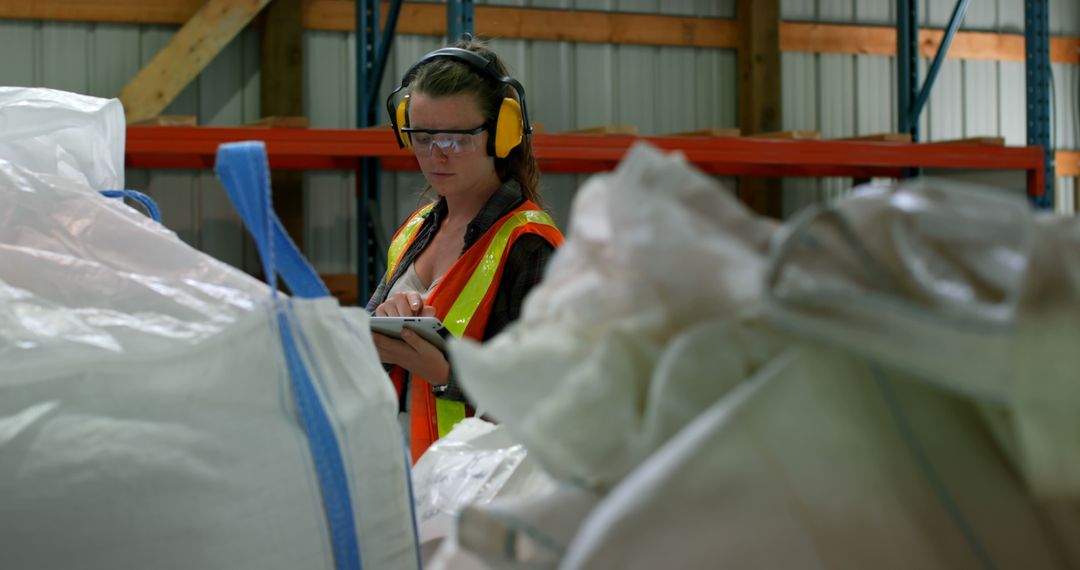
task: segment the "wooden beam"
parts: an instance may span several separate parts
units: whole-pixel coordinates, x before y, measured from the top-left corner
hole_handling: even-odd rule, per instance
[[[1059,177],[1080,177],[1080,151],[1057,151],[1055,157],[1055,163],[1056,175]]]
[[[302,0],[275,0],[267,7],[263,25],[261,29],[260,88],[261,117],[299,117],[304,115],[303,94],[303,49]]]
[[[554,10],[477,5],[474,9],[476,30],[482,35],[500,38],[705,47],[731,49],[738,47],[738,24],[733,19],[666,16],[594,11]],[[182,24],[190,19],[205,2],[201,0],[36,0],[30,2],[0,0],[0,19],[52,20],[144,24]],[[781,50],[787,51],[895,56],[895,27],[784,22],[780,26]],[[957,34],[949,53],[949,58],[1006,61],[1024,61],[1023,35],[962,31]],[[303,25],[306,29],[330,31],[353,31],[355,23],[355,0],[303,0]],[[407,2],[403,5],[398,34],[440,36],[445,35],[445,6],[440,3]],[[1055,63],[1080,64],[1080,37],[1055,36],[1050,39],[1051,61]],[[942,30],[922,29],[920,50],[925,57],[933,56],[943,34]],[[385,19],[389,4],[383,1],[380,13]]]
[[[780,0],[737,0],[737,11],[739,28],[738,65],[738,95],[739,127],[742,133],[749,135],[779,131],[782,127],[781,106]],[[739,179],[738,195],[751,209],[760,214],[779,218],[782,214],[782,191],[778,180],[755,177],[743,177]]]
[[[736,23],[729,19],[667,16],[606,12],[572,11],[512,8],[491,6],[476,6],[474,19],[479,34],[495,37],[510,37],[557,41],[571,41],[647,45],[668,45],[709,48],[735,48],[738,44]]]
[[[781,26],[781,49],[786,52],[804,52],[888,56],[896,56],[896,33],[894,27],[787,22]],[[1001,61],[1025,61],[1024,35],[961,31],[956,34],[947,57],[953,59]],[[1080,64],[1080,38],[1064,37],[1052,37],[1051,42],[1051,62]],[[944,34],[943,30],[933,29],[920,29],[920,50],[921,56],[931,58],[936,52]]]
[[[1067,37],[1055,36],[1050,38],[1050,58],[1052,63],[1060,63],[1080,65],[1080,38],[1076,37]]]
[[[734,49],[737,45],[735,21],[730,19],[653,15],[595,11],[559,10],[491,6],[475,6],[474,11],[475,28],[479,35],[502,38],[723,48]],[[181,24],[189,20],[204,3],[200,0],[37,0],[32,1],[0,0],[0,19],[60,20],[144,24]],[[330,31],[355,31],[355,0],[304,0],[302,23],[306,29]],[[397,30],[399,34],[442,36],[446,33],[446,3],[405,2],[403,6]],[[385,18],[389,8],[389,2],[381,2],[380,15]]]
[[[475,30],[478,35],[503,38],[650,45],[669,45],[720,48],[734,48],[738,45],[735,21],[728,19],[650,15],[611,12],[522,8],[478,5],[474,9]],[[397,28],[397,33],[441,36],[446,34],[446,8],[444,3],[404,3]],[[353,31],[355,23],[355,0],[309,0],[305,14],[305,26],[312,29]],[[384,19],[389,5],[384,2],[379,13]]]
[[[206,1],[204,0],[37,0],[30,1],[3,0],[0,4],[0,19],[22,19],[33,20],[147,24],[182,24],[190,19]]]
[[[308,121],[304,114],[304,102],[303,4],[301,0],[273,0],[265,10],[261,32],[260,84],[261,124],[270,127],[308,127]],[[271,181],[273,207],[286,231],[302,251],[304,247],[304,172],[295,170],[272,170]]]
[[[124,87],[119,96],[124,106],[128,123],[144,120],[160,114],[165,108],[256,15],[270,0],[208,0],[176,34],[168,44]]]

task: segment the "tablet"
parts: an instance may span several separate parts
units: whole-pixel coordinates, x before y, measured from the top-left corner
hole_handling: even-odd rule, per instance
[[[444,352],[446,348],[444,337],[449,335],[440,320],[434,317],[370,317],[371,331],[377,333],[400,340],[402,328],[407,328],[417,333],[423,338]]]

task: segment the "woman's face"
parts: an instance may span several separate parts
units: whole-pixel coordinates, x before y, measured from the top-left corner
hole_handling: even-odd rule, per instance
[[[474,192],[492,192],[499,184],[493,159],[486,151],[488,133],[485,131],[474,135],[447,133],[411,133],[413,149],[426,180],[440,196],[449,197]],[[434,131],[472,130],[485,124],[485,120],[475,96],[468,94],[432,97],[422,92],[413,92],[410,97],[408,110],[410,128]]]

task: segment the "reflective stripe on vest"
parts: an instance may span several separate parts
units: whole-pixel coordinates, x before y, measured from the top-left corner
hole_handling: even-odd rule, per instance
[[[502,223],[485,251],[481,260],[460,292],[443,320],[444,326],[456,337],[460,338],[464,335],[473,316],[492,285],[514,230],[531,223],[555,227],[554,221],[546,212],[535,210],[525,210],[516,213]],[[439,438],[444,437],[456,424],[465,419],[466,413],[465,403],[436,398],[436,420]]]
[[[394,237],[388,250],[386,279],[388,284],[404,252],[414,239],[427,215],[434,207],[436,203],[432,202],[416,211],[410,219],[401,228]]]
[[[466,416],[466,408],[464,403],[440,398],[435,398],[436,415],[439,438],[445,437],[451,430],[458,423],[464,420]]]
[[[490,243],[482,259],[459,294],[443,320],[444,326],[456,337],[463,336],[473,316],[493,282],[513,230],[530,223],[555,226],[554,221],[546,212],[535,210],[524,210],[513,215],[499,227],[495,236]]]

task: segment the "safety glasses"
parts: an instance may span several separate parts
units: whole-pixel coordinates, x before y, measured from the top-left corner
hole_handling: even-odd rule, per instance
[[[486,126],[482,125],[472,129],[447,129],[443,130],[411,128],[407,127],[401,129],[401,133],[407,133],[411,140],[412,148],[416,155],[431,155],[437,145],[442,154],[448,156],[454,156],[472,152],[481,148],[481,135],[485,130]]]

